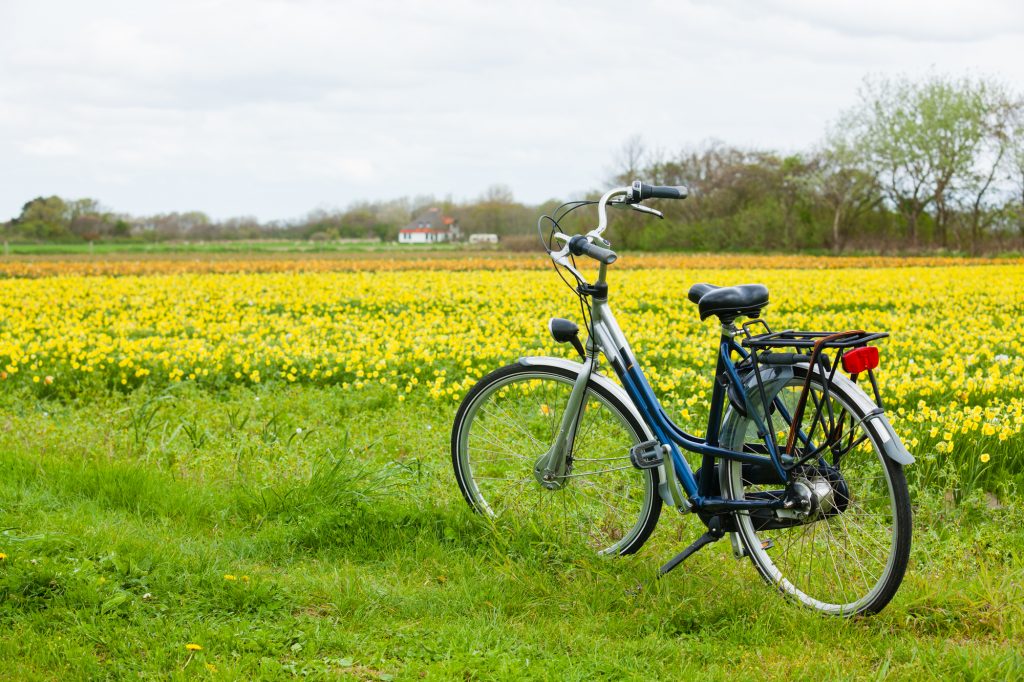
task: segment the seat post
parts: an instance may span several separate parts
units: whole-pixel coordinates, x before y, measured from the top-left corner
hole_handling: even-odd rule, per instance
[[[732,320],[721,323],[719,344],[716,350],[717,359],[715,373],[716,378],[726,373],[726,361],[725,356],[728,348],[732,346],[734,338],[741,332]],[[726,392],[724,387],[720,386],[716,379],[714,387],[712,399],[712,406],[714,409],[715,398],[715,391],[721,392],[721,396],[719,396],[720,402],[724,403],[724,397]],[[712,408],[712,414],[717,412]],[[718,410],[719,416],[722,411]]]
[[[712,393],[710,401],[707,430],[705,436],[705,441],[708,445],[715,446],[719,445],[718,432],[720,427],[726,400],[727,385],[717,379],[727,373],[727,361],[725,356],[735,336],[739,331],[735,324],[731,321],[722,323],[720,329],[721,333],[719,343],[716,349],[715,379],[712,386]],[[699,492],[703,495],[710,494],[714,484],[712,473],[715,469],[715,456],[710,454],[705,454],[702,459],[701,476],[698,487]]]

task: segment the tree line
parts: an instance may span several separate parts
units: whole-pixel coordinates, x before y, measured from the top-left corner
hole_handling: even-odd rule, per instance
[[[686,184],[692,191],[686,202],[660,202],[667,218],[662,224],[619,224],[618,241],[640,248],[795,250],[816,249],[869,251],[943,249],[975,253],[1024,249],[1024,102],[992,79],[933,76],[923,80],[875,78],[864,81],[858,104],[843,113],[815,149],[786,155],[771,151],[739,149],[715,141],[674,154],[649,153],[638,137],[628,141],[620,153],[617,181],[639,176],[657,184]]]
[[[317,209],[296,220],[260,222],[256,217],[240,217],[217,221],[198,211],[164,213],[148,216],[134,216],[115,212],[104,207],[95,199],[65,199],[58,196],[38,197],[24,204],[19,215],[7,223],[0,223],[0,239],[17,242],[67,243],[104,241],[139,242],[257,240],[275,239],[324,241],[349,239],[395,241],[400,230],[429,208],[438,207],[446,214],[457,217],[465,234],[484,232],[507,236],[521,234],[525,226],[534,224],[540,207],[515,202],[510,189],[495,185],[476,200],[461,203],[427,196],[373,202],[365,201],[356,202],[345,209]]]
[[[990,78],[934,75],[921,79],[875,77],[864,80],[857,105],[842,113],[814,148],[793,153],[736,147],[715,140],[673,152],[648,150],[639,136],[628,139],[616,157],[611,182],[626,183],[637,177],[654,184],[685,184],[692,190],[688,201],[658,203],[666,218],[660,221],[623,212],[612,226],[613,241],[624,248],[644,249],[796,251],[803,250],[906,252],[937,249],[976,253],[1024,249],[1024,99]],[[508,188],[496,185],[474,200],[460,202],[432,197],[357,202],[342,210],[318,209],[296,220],[262,223],[253,217],[215,221],[199,211],[136,217],[105,210],[96,200],[41,197],[26,203],[18,217],[0,227],[4,239],[40,241],[279,239],[391,239],[423,210],[435,206],[458,219],[463,233],[495,233],[512,247],[531,245],[537,216],[556,207],[555,199],[538,206],[517,202]]]

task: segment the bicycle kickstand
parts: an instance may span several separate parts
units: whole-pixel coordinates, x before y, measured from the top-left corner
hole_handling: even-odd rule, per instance
[[[695,541],[681,552],[674,557],[659,569],[658,578],[662,577],[675,568],[688,558],[707,545],[716,542],[726,535],[719,516],[713,516],[708,523],[708,530]]]

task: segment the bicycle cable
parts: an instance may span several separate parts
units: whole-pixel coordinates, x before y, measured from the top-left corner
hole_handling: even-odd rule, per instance
[[[538,234],[542,244],[548,254],[552,253],[556,231],[560,231],[560,222],[571,213],[581,207],[600,203],[592,200],[579,200],[564,203],[556,208],[551,216],[545,214],[540,217],[537,224]],[[574,294],[578,300],[584,325],[589,338],[593,337],[592,319],[586,304],[586,297],[579,289],[579,281],[576,287],[566,278],[558,264],[553,262],[553,266],[556,273],[563,282]],[[585,392],[574,420],[578,426],[586,405],[586,394]],[[547,220],[551,227],[547,239],[544,238],[542,224]],[[596,357],[589,367],[586,379],[588,385],[596,363]],[[573,269],[577,266],[575,256],[570,252],[569,256]],[[574,437],[570,454],[570,459],[575,451],[577,443]]]
[[[593,200],[577,200],[564,203],[555,208],[551,215],[544,214],[539,218],[537,223],[538,235],[543,247],[548,254],[555,251],[554,236],[560,229],[560,222],[566,218],[569,214],[581,207],[600,203]],[[563,274],[557,263],[552,264],[562,282],[579,297],[583,306],[583,297],[578,290]],[[550,232],[545,240],[542,226],[546,220],[550,225]],[[576,267],[575,256],[568,254],[574,268]]]

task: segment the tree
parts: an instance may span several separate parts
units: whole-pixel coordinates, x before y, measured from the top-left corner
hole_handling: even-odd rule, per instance
[[[412,216],[411,202],[406,197],[377,204],[378,223],[375,232],[380,241],[391,241],[396,240],[400,229],[406,225]]]
[[[904,217],[907,235],[913,246],[917,243],[919,221],[927,206],[935,199],[928,185],[931,173],[927,155],[922,147],[922,123],[918,119],[913,102],[914,84],[906,80],[892,81],[884,79],[875,81],[867,79],[861,89],[859,106],[845,113],[840,120],[839,127],[850,132],[854,144],[882,185],[895,209]]]
[[[869,168],[879,179],[895,209],[903,216],[911,245],[917,246],[921,218],[929,208],[934,208],[935,231],[940,245],[946,246],[950,222],[954,214],[957,182],[971,174],[991,132],[986,120],[1003,90],[989,81],[933,75],[922,81],[912,81],[905,77],[894,79],[866,79],[860,91],[861,104],[844,114],[839,125],[850,132],[853,144],[866,160]]]
[[[636,134],[629,137],[620,148],[615,156],[612,183],[617,184],[630,184],[634,179],[639,179],[645,169],[644,164],[647,153],[645,145],[641,136]]]
[[[876,177],[865,168],[865,159],[845,137],[841,130],[833,130],[826,142],[826,146],[816,154],[814,167],[809,180],[821,203],[830,211],[830,243],[833,252],[838,254],[842,251],[848,233],[862,215],[878,206],[884,199],[881,188]]]
[[[1024,101],[1018,99],[1013,103],[1009,117],[1009,136],[1005,158],[1009,183],[1010,198],[1007,205],[1011,218],[1016,225],[1019,237],[1024,238]]]
[[[916,99],[925,123],[922,139],[932,172],[931,180],[934,194],[935,225],[939,243],[942,247],[948,246],[948,230],[956,205],[956,182],[969,174],[977,159],[986,138],[985,116],[988,109],[985,82],[974,83],[965,79],[959,82],[936,79],[918,86],[919,92]]]
[[[71,236],[70,227],[70,216],[67,203],[58,196],[39,197],[28,202],[24,205],[19,216],[12,221],[12,228],[16,236],[32,239],[46,240],[59,239],[65,239]]]
[[[125,216],[119,216],[115,218],[115,222],[111,231],[112,235],[117,238],[126,238],[130,236],[131,230],[131,225],[129,219]]]
[[[112,233],[116,219],[112,214],[104,210],[99,201],[89,198],[66,201],[66,211],[68,219],[68,229],[75,236],[86,241],[95,241]]]
[[[138,228],[152,239],[159,240],[169,240],[195,238],[202,238],[210,233],[211,220],[206,214],[197,211],[182,213],[175,212],[142,218],[137,221]]]
[[[690,197],[682,202],[660,202],[657,207],[665,213],[665,223],[657,223],[644,216],[628,213],[617,216],[612,227],[616,242],[627,248],[665,249],[680,248],[711,250],[736,248],[745,249],[758,248],[777,249],[803,242],[807,225],[807,192],[802,181],[808,170],[807,162],[799,155],[783,158],[773,153],[729,147],[718,141],[708,141],[697,147],[685,149],[675,155],[645,154],[645,166],[625,171],[654,184],[688,185]],[[630,145],[634,159],[638,158],[636,145]],[[622,175],[616,182],[632,176]]]
[[[813,185],[810,181],[814,166],[813,160],[809,161],[801,155],[791,155],[781,159],[781,163],[774,164],[770,167],[774,172],[773,184],[783,210],[782,221],[783,232],[782,239],[782,247],[788,250],[800,246],[795,227],[795,213],[797,208],[807,197],[808,189]]]
[[[511,191],[506,185],[491,185],[477,201],[463,206],[458,210],[461,218],[460,223],[467,233],[491,233],[502,235],[529,233],[531,227],[536,218],[534,211],[515,201]]]
[[[1012,178],[1012,167],[1014,138],[1014,122],[1021,109],[1021,102],[1012,100],[1002,87],[990,84],[984,93],[983,139],[973,163],[954,177],[953,195],[960,213],[968,224],[972,252],[977,255],[981,251],[984,234],[1005,211],[999,210],[999,192]]]

